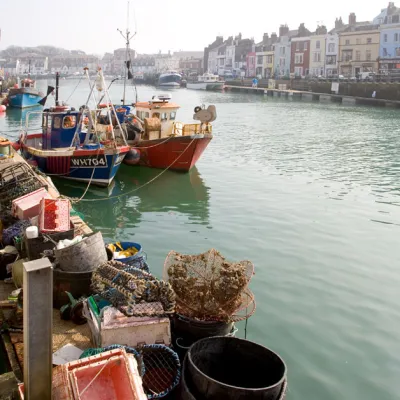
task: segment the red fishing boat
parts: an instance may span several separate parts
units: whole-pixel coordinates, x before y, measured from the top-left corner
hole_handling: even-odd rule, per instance
[[[193,118],[199,123],[185,124],[176,120],[177,111],[181,106],[170,102],[170,96],[158,96],[147,102],[139,102],[135,104],[136,111],[134,115],[127,115],[125,120],[129,120],[136,126],[136,132],[128,129],[128,143],[131,147],[131,150],[124,159],[124,163],[131,165],[140,165],[154,168],[169,169],[187,172],[195,165],[208,145],[212,138],[212,127],[211,122],[216,119],[216,111],[215,106],[204,107],[195,107]]]

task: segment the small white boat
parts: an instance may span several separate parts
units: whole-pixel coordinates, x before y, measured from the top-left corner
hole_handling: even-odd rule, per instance
[[[186,86],[188,89],[203,90],[222,90],[224,86],[225,82],[219,79],[219,76],[210,73],[206,73],[198,77],[197,81],[190,82],[188,81]]]

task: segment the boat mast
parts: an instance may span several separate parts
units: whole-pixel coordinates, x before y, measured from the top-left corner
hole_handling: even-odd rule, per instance
[[[127,26],[125,34],[121,31],[122,30],[117,29],[121,35],[126,41],[126,54],[125,59],[126,57],[125,65],[126,63],[126,69],[124,75],[124,83],[123,94],[122,105],[125,105],[126,93],[126,86],[127,78],[129,78],[130,62],[130,40],[136,35],[135,31],[131,36],[131,32],[129,30],[129,2],[130,4],[129,0],[128,0],[127,9]]]
[[[58,91],[59,89],[59,72],[56,72],[56,82],[55,99],[55,103],[57,107],[59,104],[59,99],[58,101],[59,95]]]

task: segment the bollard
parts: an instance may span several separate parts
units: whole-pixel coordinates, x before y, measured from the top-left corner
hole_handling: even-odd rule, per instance
[[[23,263],[23,327],[24,349],[24,398],[27,400],[40,400],[52,398],[52,317],[53,273],[52,266],[48,258],[44,258]]]

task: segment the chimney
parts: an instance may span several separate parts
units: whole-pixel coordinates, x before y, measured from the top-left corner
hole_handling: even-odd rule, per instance
[[[301,23],[298,29],[298,37],[302,37],[307,36],[307,31],[305,27],[305,24],[303,23]]]
[[[318,26],[316,30],[316,34],[319,35],[327,34],[327,30],[326,26],[322,25],[323,26]]]
[[[289,31],[289,29],[287,25],[281,25],[279,29],[279,37],[288,35]]]
[[[263,43],[264,45],[268,44],[269,39],[269,35],[268,33],[264,33],[263,38]]]
[[[276,43],[278,40],[277,34],[274,32],[271,34],[271,40],[272,44]]]
[[[336,18],[335,23],[335,29],[338,29],[343,28],[344,25],[341,16],[338,20],[338,18]]]
[[[356,14],[354,13],[350,13],[349,18],[349,25],[356,25]]]

